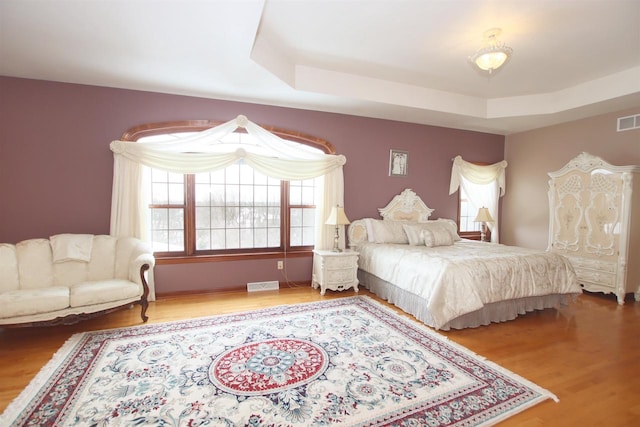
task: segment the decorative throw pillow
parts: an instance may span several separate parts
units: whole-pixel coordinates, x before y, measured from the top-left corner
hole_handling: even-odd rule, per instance
[[[419,225],[414,224],[410,225],[408,224],[404,224],[403,229],[407,237],[409,245],[417,246],[418,245],[424,245],[423,228]]]
[[[425,246],[429,247],[446,246],[453,245],[454,241],[452,236],[448,230],[444,227],[439,229],[435,227],[430,227],[422,230],[422,237],[423,237]]]

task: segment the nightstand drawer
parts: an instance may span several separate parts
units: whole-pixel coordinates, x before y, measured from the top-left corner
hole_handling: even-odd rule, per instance
[[[353,269],[354,266],[357,266],[357,256],[351,255],[346,256],[333,256],[325,257],[324,261],[328,270]]]
[[[326,280],[328,284],[341,283],[353,282],[356,276],[355,272],[352,268],[350,269],[328,270],[326,276]]]

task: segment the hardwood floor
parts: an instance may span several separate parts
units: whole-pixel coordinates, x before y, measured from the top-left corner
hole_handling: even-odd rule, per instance
[[[513,321],[472,329],[444,332],[449,339],[547,389],[558,396],[560,403],[548,400],[506,420],[499,426],[610,426],[625,426],[638,425],[640,418],[640,304],[629,298],[624,306],[618,306],[613,297],[596,294],[583,294],[569,307],[530,313]],[[140,324],[138,307],[70,326],[36,328],[0,329],[0,412],[15,398],[59,347],[75,332],[131,326]],[[165,297],[151,304],[147,313],[152,323],[250,310],[275,305],[308,302],[354,295],[352,289],[341,293],[328,291],[324,297],[306,285],[273,291],[249,293],[241,292]],[[362,289],[360,294],[379,299]]]

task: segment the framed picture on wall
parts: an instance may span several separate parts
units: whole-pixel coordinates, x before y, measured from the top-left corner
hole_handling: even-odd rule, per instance
[[[390,150],[389,169],[389,176],[408,176],[408,157],[409,153],[406,151],[392,149]]]

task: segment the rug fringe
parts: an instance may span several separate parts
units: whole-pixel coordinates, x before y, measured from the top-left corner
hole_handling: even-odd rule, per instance
[[[0,426],[9,426],[16,421],[22,411],[27,407],[29,401],[35,396],[45,383],[49,380],[51,375],[69,355],[87,333],[84,332],[73,335],[55,352],[51,358],[30,382],[24,390],[11,402],[0,416]]]

